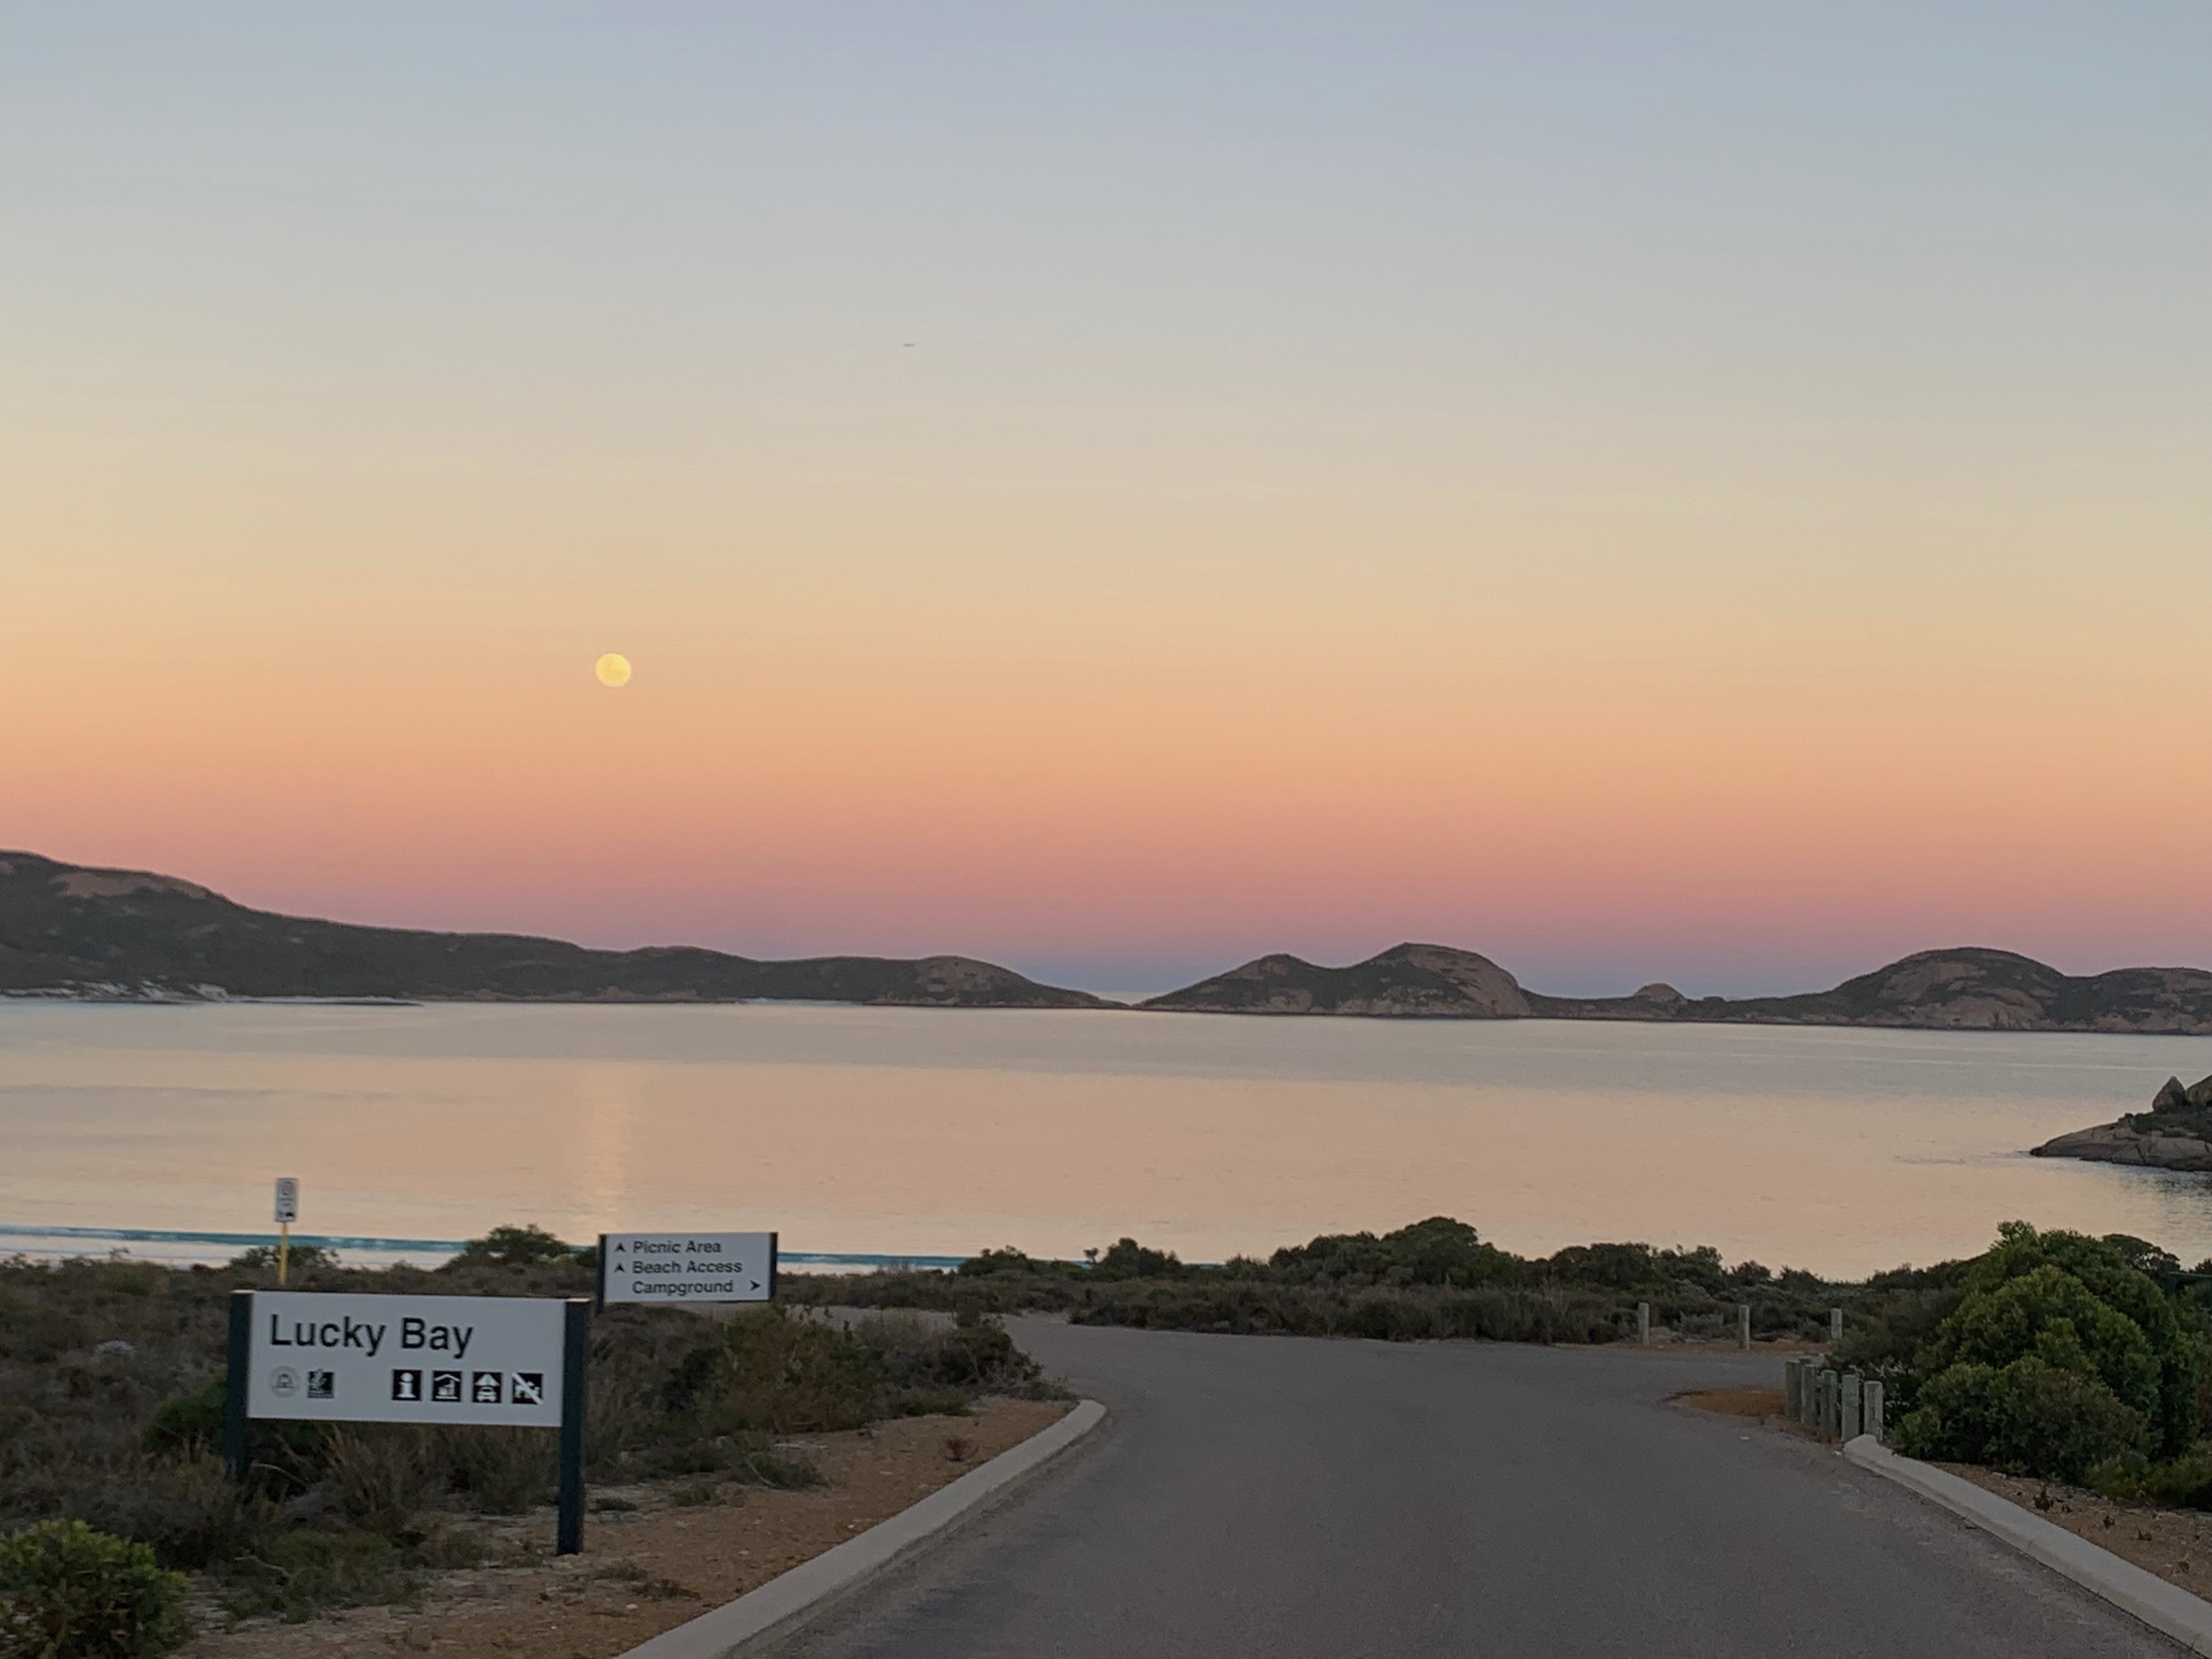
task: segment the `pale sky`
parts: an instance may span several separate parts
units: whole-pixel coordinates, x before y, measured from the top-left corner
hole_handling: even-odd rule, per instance
[[[1343,962],[1410,936],[1481,949],[1541,989],[1801,989],[1926,945],[1990,943],[2084,969],[2212,959],[2212,12],[2202,5],[1547,4],[0,6],[0,607],[12,669],[0,734],[0,846],[191,875],[246,902],[356,919],[784,953],[963,951],[1084,985],[1155,989],[1276,948]],[[610,650],[635,665],[619,690],[592,675]]]

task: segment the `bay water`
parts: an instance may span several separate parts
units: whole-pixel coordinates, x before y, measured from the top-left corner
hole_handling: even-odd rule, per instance
[[[303,1180],[302,1233],[434,1243],[528,1220],[577,1240],[611,1228],[775,1228],[787,1250],[951,1258],[1002,1243],[1062,1256],[1128,1235],[1199,1261],[1449,1213],[1523,1255],[1599,1239],[1717,1246],[1725,1257],[1844,1275],[1976,1252],[2005,1218],[2148,1237],[2192,1263],[2212,1255],[2212,1178],[2027,1158],[2029,1146],[2142,1106],[2166,1076],[2212,1073],[2212,1038],[1520,1022],[1413,1022],[1074,1012],[902,1010],[813,1006],[109,1006],[0,1001],[0,1249],[76,1249],[46,1229],[265,1234],[274,1176]],[[121,1243],[149,1257],[222,1259],[228,1246],[187,1238]],[[434,1250],[344,1250],[363,1261]]]

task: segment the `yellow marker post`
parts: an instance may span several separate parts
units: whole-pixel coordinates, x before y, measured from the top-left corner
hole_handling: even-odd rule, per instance
[[[279,1285],[283,1286],[288,1278],[289,1225],[298,1218],[300,1182],[296,1177],[279,1177],[275,1183],[274,1218],[280,1227],[278,1267]]]

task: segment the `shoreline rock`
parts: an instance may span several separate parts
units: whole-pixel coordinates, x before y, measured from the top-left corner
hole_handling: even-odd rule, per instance
[[[2031,1156],[2062,1158],[2190,1172],[2212,1172],[2212,1077],[2186,1087],[2173,1077],[2157,1091],[2148,1112],[2127,1115],[2112,1122],[2062,1134],[2031,1150]]]

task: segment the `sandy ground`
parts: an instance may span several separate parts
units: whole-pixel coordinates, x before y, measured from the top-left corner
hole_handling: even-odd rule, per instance
[[[2204,1595],[2212,1591],[2212,1513],[2158,1509],[2107,1499],[2092,1492],[2035,1479],[2009,1476],[1976,1466],[1944,1463],[1936,1465],[2069,1531],[2191,1593]],[[1680,1405],[1759,1420],[1771,1428],[1810,1437],[1810,1430],[1782,1415],[1783,1391],[1768,1388],[1697,1391],[1675,1397]]]
[[[476,1522],[506,1565],[439,1574],[418,1607],[356,1607],[297,1626],[259,1619],[223,1630],[221,1613],[199,1608],[202,1635],[180,1651],[179,1659],[292,1659],[293,1656],[439,1655],[443,1659],[606,1659],[745,1592],[896,1512],[1048,1425],[1072,1408],[1067,1402],[981,1401],[971,1417],[936,1416],[889,1421],[854,1432],[795,1437],[784,1446],[805,1449],[830,1479],[826,1488],[796,1492],[685,1480],[592,1489],[592,1503],[635,1504],[635,1510],[591,1512],[581,1556],[552,1558],[553,1512]]]
[[[2107,1499],[2094,1493],[2037,1480],[2008,1476],[1978,1467],[1946,1463],[1936,1466],[2003,1498],[2195,1595],[2204,1595],[2212,1589],[2212,1516],[2201,1511],[2154,1509]]]

